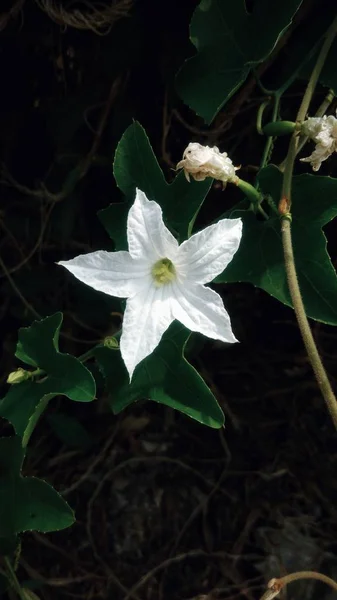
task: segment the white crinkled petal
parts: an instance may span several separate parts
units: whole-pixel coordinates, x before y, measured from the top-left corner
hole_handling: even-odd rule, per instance
[[[311,165],[314,171],[318,171],[323,161],[327,160],[332,153],[332,151],[329,146],[328,148],[320,144],[317,144],[315,149],[311,155],[307,157],[300,159],[301,162],[309,162]]]
[[[214,149],[208,146],[204,146],[196,142],[191,142],[187,147],[184,153],[184,159],[186,163],[187,168],[197,168],[202,165],[211,160],[214,154]],[[218,148],[216,148],[215,153],[219,152]]]
[[[175,264],[178,273],[182,278],[186,277],[189,281],[197,283],[206,283],[211,281],[223,271],[232,259],[239,246],[242,235],[242,219],[223,219],[218,222],[193,235],[187,240],[181,244]]]
[[[172,310],[174,318],[178,320],[186,327],[192,331],[200,333],[210,338],[220,340],[224,342],[232,343],[237,341],[232,331],[229,315],[225,309],[221,297],[214,291],[199,284],[182,285],[176,282],[173,284],[174,296],[172,303]]]
[[[66,261],[61,261],[57,263],[63,266],[82,282],[98,291],[114,296],[124,298],[131,296],[137,293],[152,280],[149,265],[144,261],[137,261],[130,256],[129,252],[122,251],[118,252],[97,251],[95,252],[77,256],[76,258]]]
[[[301,132],[302,134],[307,136],[315,140],[316,136],[322,131],[322,129],[325,125],[325,119],[320,117],[310,117],[302,123]]]
[[[161,208],[157,202],[148,200],[145,194],[141,190],[137,189],[134,203],[130,209],[128,214],[127,225],[127,234],[129,250],[132,257],[136,259],[140,258],[147,260],[152,264],[161,258],[168,258],[174,261],[178,247],[178,242],[164,224]]]
[[[192,142],[188,145],[183,155],[183,159],[177,165],[177,169],[183,168],[186,176],[190,173],[196,181],[201,181],[207,177],[211,177],[219,180],[225,182],[234,180],[236,170],[231,160],[228,156],[226,152],[220,153],[218,147],[201,146],[201,144]]]
[[[142,360],[152,353],[159,343],[163,334],[174,319],[171,308],[171,285],[164,285],[157,288],[152,282],[151,285],[142,290],[140,293],[127,300],[127,303],[123,321],[123,328],[120,343],[121,354],[131,379],[135,368]]]

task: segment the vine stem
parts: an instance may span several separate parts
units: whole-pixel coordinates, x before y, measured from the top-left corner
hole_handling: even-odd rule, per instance
[[[337,402],[314,340],[306,314],[301,295],[296,271],[293,250],[291,231],[291,220],[284,218],[281,227],[284,252],[284,257],[288,283],[294,309],[305,347],[317,381],[336,429],[337,429]]]
[[[308,111],[311,99],[324,64],[329,51],[337,32],[337,18],[336,16],[327,32],[325,39],[310,78],[295,120],[300,122],[304,120]],[[285,197],[289,202],[289,211],[291,204],[291,185],[293,170],[299,139],[298,134],[295,132],[292,137],[290,143],[287,158],[286,156],[283,184],[282,197]]]
[[[10,561],[7,557],[4,557],[4,561],[6,569],[6,575],[12,587],[16,592],[21,600],[28,600],[27,596],[21,586],[18,580],[14,569]]]
[[[282,220],[281,230],[286,274],[290,293],[296,317],[306,350],[318,384],[334,424],[337,430],[337,401],[320,357],[306,314],[299,285],[294,258],[291,229],[291,188],[294,164],[298,148],[299,140],[298,132],[292,135],[285,163],[282,192],[278,210]],[[328,53],[337,32],[337,16],[327,31],[325,39],[310,78],[299,109],[296,120],[300,122],[305,119],[314,90]]]
[[[325,575],[318,572],[312,571],[300,571],[285,576],[281,578],[274,578],[269,581],[267,591],[263,595],[260,600],[271,600],[280,593],[281,590],[288,584],[294,581],[304,579],[314,579],[325,583],[337,591],[337,582],[331,578]]]

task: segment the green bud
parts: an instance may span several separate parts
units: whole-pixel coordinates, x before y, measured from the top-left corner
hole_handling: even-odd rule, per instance
[[[104,338],[103,345],[106,347],[110,349],[115,349],[119,347],[119,345],[118,341],[115,337],[111,336]]]
[[[288,121],[274,121],[276,122],[271,122],[265,125],[262,129],[263,133],[269,136],[274,136],[291,135],[295,130],[299,129],[298,125],[294,122]]]
[[[31,372],[27,371],[22,368],[19,368],[15,371],[14,371],[8,375],[7,379],[7,383],[12,385],[13,384],[17,384],[27,380],[31,377]]]

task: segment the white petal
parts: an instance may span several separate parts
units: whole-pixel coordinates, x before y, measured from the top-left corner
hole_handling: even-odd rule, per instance
[[[189,281],[197,283],[206,283],[211,281],[225,269],[232,259],[240,244],[242,233],[242,223],[241,219],[222,219],[217,223],[208,227],[193,235],[187,240],[181,244],[175,264],[178,272],[183,276],[185,275]]]
[[[232,330],[229,316],[224,307],[221,297],[214,291],[199,284],[193,285],[183,285],[176,283],[174,287],[174,293],[175,297],[172,301],[172,310],[174,318],[178,320],[186,327],[192,331],[200,333],[213,339],[218,339],[224,342],[230,343],[237,342]]]
[[[149,201],[146,196],[141,190],[137,189],[135,201],[128,213],[127,228],[127,233],[129,249],[131,256],[135,258],[143,258],[152,263],[162,258],[168,258],[173,261],[175,258],[178,246],[178,242],[164,224],[163,220],[161,207],[154,201]]]
[[[79,280],[97,290],[113,296],[125,298],[133,295],[137,293],[152,280],[150,270],[147,262],[133,259],[129,253],[124,251],[116,252],[97,251],[89,254],[77,256],[77,257],[68,261],[60,261],[58,264],[62,265],[74,275]]]
[[[128,299],[123,321],[123,328],[120,343],[121,354],[131,379],[135,367],[155,349],[159,343],[163,334],[173,321],[171,306],[171,285],[164,285],[159,288],[152,284],[132,298]]]

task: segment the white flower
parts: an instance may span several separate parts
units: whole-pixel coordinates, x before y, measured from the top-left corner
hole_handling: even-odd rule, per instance
[[[154,351],[167,327],[176,319],[189,329],[228,343],[237,342],[232,331],[229,316],[224,307],[221,297],[213,290],[204,286],[222,272],[232,259],[239,246],[242,233],[242,219],[223,219],[192,236],[180,245],[163,223],[161,207],[154,201],[149,201],[142,191],[137,190],[135,201],[128,213],[127,234],[129,251],[110,252],[98,251],[77,257],[71,260],[59,262],[81,281],[97,290],[116,297],[127,298],[120,344],[121,354],[131,378],[137,364]]]
[[[233,182],[237,179],[235,172],[240,167],[235,167],[226,152],[220,153],[218,147],[203,146],[199,143],[193,142],[188,145],[184,152],[182,160],[177,164],[177,169],[183,168],[187,180],[190,181],[190,174],[197,181],[202,181],[207,177],[211,177],[224,183]]]
[[[308,157],[300,159],[303,162],[310,162],[314,171],[319,170],[321,163],[327,159],[332,153],[337,151],[337,119],[331,115],[329,116],[317,117],[309,118],[302,123],[301,133],[307,136],[317,144],[312,154]]]

